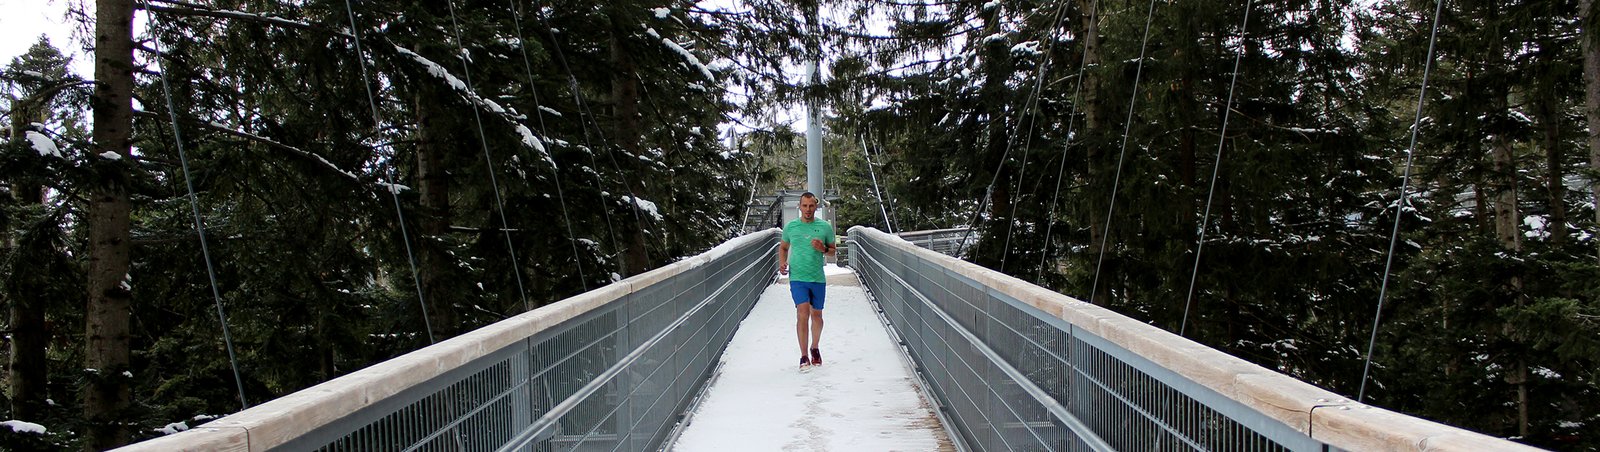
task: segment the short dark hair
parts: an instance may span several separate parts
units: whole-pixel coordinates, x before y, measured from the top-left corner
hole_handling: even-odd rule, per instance
[[[808,191],[803,193],[799,196],[802,198],[808,198],[806,197],[814,198],[818,198],[814,194]]]

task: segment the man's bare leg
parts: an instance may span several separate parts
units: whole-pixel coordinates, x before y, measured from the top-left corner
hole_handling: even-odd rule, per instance
[[[797,319],[796,328],[798,345],[802,356],[808,356],[807,343],[807,337],[814,334],[809,327],[810,321],[815,311],[820,316],[820,311],[813,310],[810,302],[807,302],[796,305]],[[820,326],[816,331],[820,333]]]
[[[810,348],[819,348],[820,338],[824,323],[823,318],[823,309],[810,309]]]

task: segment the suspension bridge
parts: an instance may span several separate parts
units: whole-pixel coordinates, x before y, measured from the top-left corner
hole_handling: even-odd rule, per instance
[[[738,430],[770,418],[818,416],[817,422],[878,423],[871,436],[835,431],[833,439],[789,450],[860,450],[878,435],[924,439],[900,450],[1353,450],[1481,451],[1534,449],[1507,441],[1363,404],[1116,313],[918,245],[950,248],[952,239],[912,241],[870,228],[851,228],[841,260],[854,272],[829,278],[838,286],[860,283],[867,297],[856,317],[878,330],[834,326],[828,344],[870,343],[870,335],[887,336],[889,345],[868,356],[852,355],[854,346],[836,345],[839,358],[822,367],[834,374],[798,374],[787,358],[793,341],[780,340],[769,350],[736,355],[747,361],[774,355],[768,364],[729,361],[720,355],[738,335],[763,328],[788,333],[786,316],[764,324],[745,319],[776,279],[778,232],[770,229],[737,237],[703,254],[549,305],[179,433],[126,447],[131,451],[214,450],[405,450],[439,451],[669,450],[685,430],[702,429],[693,442],[742,450]],[[848,382],[859,373],[878,374],[867,365],[902,372],[905,378],[880,378],[882,386],[848,392],[859,394],[881,389],[883,401],[919,398],[924,410],[898,411],[895,419],[852,419],[857,413],[776,412],[787,405],[766,399],[736,401],[756,408],[741,416],[695,417],[722,388],[736,394],[778,394],[812,376]],[[776,376],[765,389],[738,388],[726,374],[748,367]],[[731,419],[735,426],[706,426],[717,419]]]
[[[720,445],[726,449],[766,449],[739,435],[740,426],[773,418],[790,419],[815,441],[771,443],[784,450],[1294,450],[1403,450],[1436,451],[1533,450],[1527,446],[1374,407],[1229,355],[1137,320],[956,258],[970,239],[966,229],[892,233],[861,227],[849,229],[839,261],[851,271],[829,281],[861,288],[854,320],[871,320],[828,336],[832,344],[880,342],[885,345],[825,365],[827,374],[797,375],[787,359],[768,360],[756,331],[785,328],[752,314],[777,284],[778,231],[770,228],[786,195],[756,198],[744,221],[748,232],[699,255],[530,311],[185,431],[124,448],[135,451],[210,450],[598,451],[683,449]],[[810,393],[827,392],[814,378],[846,379],[864,373],[883,376],[849,394],[873,394],[897,408],[881,412],[838,412],[819,402],[768,405],[718,394],[765,394],[809,388]],[[822,424],[859,427],[864,430],[815,437]],[[492,181],[502,228],[508,231],[498,183]],[[820,157],[808,186],[821,194]],[[462,85],[472,93],[470,66],[463,56]],[[1128,137],[1125,129],[1115,177],[1120,178]],[[1144,61],[1142,54],[1133,83],[1136,101]],[[1105,219],[1115,217],[1117,180]],[[374,123],[382,123],[380,111],[368,92]],[[175,137],[179,120],[168,96]],[[1203,223],[1210,221],[1209,191]],[[890,438],[873,443],[864,434]],[[728,418],[739,425],[712,425]],[[706,415],[721,410],[742,415]],[[494,164],[484,143],[485,162]],[[770,351],[790,350],[783,342]]]

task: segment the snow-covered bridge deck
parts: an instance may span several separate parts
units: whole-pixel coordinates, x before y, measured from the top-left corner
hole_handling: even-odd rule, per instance
[[[738,450],[788,451],[917,451],[954,450],[903,356],[852,271],[830,265],[822,347],[825,364],[801,372],[798,367],[794,309],[785,280],[768,287],[732,338],[710,386],[671,450],[682,452]]]

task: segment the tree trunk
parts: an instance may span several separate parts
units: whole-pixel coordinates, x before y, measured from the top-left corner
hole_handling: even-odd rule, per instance
[[[43,419],[48,377],[47,353],[48,335],[45,324],[45,298],[48,272],[39,271],[33,274],[11,275],[16,285],[11,289],[9,320],[11,340],[8,368],[11,419],[38,421]],[[29,255],[38,256],[34,243],[18,243],[15,237],[7,237],[7,256]],[[42,187],[24,185],[17,193],[23,196],[18,201],[23,205],[39,205],[42,201]]]
[[[626,155],[620,161],[631,165],[642,152],[639,84],[636,66],[622,40],[627,32],[621,29],[613,30],[611,45],[613,65],[611,73],[616,133],[616,143]],[[629,276],[646,272],[650,267],[644,219],[637,202],[644,184],[630,185],[629,172],[623,169],[623,183],[628,194],[636,198],[628,207],[634,220],[633,227],[622,227],[628,236],[629,244],[623,255],[624,272]],[[643,172],[631,172],[636,177],[644,177]]]
[[[1580,35],[1581,51],[1583,55],[1583,76],[1585,88],[1585,112],[1588,126],[1588,141],[1590,156],[1590,170],[1600,172],[1600,34],[1588,26],[1594,23],[1594,0],[1580,0],[1580,23],[1583,28]],[[1595,205],[1600,205],[1600,179],[1590,179],[1589,184]],[[1595,222],[1600,225],[1600,209],[1595,209]],[[1600,247],[1597,247],[1596,257],[1600,260]]]
[[[996,175],[994,187],[989,192],[989,204],[990,232],[995,240],[994,244],[999,246],[989,246],[993,251],[987,261],[979,264],[1004,272],[1002,263],[1006,262],[1009,251],[1005,246],[1004,238],[1006,229],[1015,224],[1015,220],[1011,215],[1013,210],[1012,203],[1013,194],[1011,190],[1011,171],[1001,163],[997,167],[1001,172]],[[997,155],[1005,154],[1001,149]]]
[[[1550,235],[1549,239],[1551,244],[1559,247],[1567,242],[1567,210],[1564,200],[1565,194],[1564,175],[1564,151],[1561,146],[1560,131],[1560,110],[1555,99],[1541,99],[1537,108],[1543,134],[1542,139],[1547,161],[1546,188],[1548,198],[1549,223],[1545,229]]]
[[[1102,137],[1106,135],[1104,120],[1106,116],[1100,97],[1101,78],[1098,69],[1101,60],[1099,27],[1100,15],[1092,10],[1098,2],[1091,0],[1079,0],[1079,11],[1087,12],[1080,17],[1083,45],[1083,62],[1085,67],[1081,91],[1082,112],[1085,118],[1080,141],[1086,150],[1087,169],[1086,174],[1090,183],[1105,180],[1106,172],[1101,167],[1105,154]],[[1107,235],[1104,205],[1096,205],[1099,199],[1088,202],[1090,240],[1089,247],[1094,253],[1091,257],[1093,261],[1100,261],[1101,245]],[[1094,303],[1103,306],[1108,303],[1109,293],[1108,285],[1099,285],[1090,296]]]
[[[92,104],[94,153],[98,155],[114,154],[122,158],[115,160],[93,157],[98,176],[91,190],[87,219],[89,230],[88,294],[85,316],[85,367],[89,369],[83,391],[85,425],[83,447],[87,450],[104,450],[128,444],[130,435],[129,424],[123,417],[131,401],[130,380],[122,375],[129,363],[131,289],[127,277],[130,266],[130,204],[128,195],[127,174],[132,119],[133,49],[131,29],[133,6],[129,0],[98,0],[96,4],[95,59],[96,82]]]
[[[47,357],[48,333],[45,328],[45,289],[48,270],[9,275],[14,285],[5,291],[0,291],[0,304],[10,305],[8,320],[11,331],[10,352],[7,367],[8,390],[12,418],[22,420],[40,420],[44,414],[48,373]],[[4,236],[0,255],[8,259],[17,259],[22,256],[38,256],[32,242],[20,242],[14,231],[30,227],[24,224],[10,224],[0,221]],[[24,175],[6,185],[15,202],[22,207],[42,205],[44,187]],[[44,122],[39,113],[31,110],[33,105],[43,106],[48,102],[29,103],[25,101],[13,103],[12,122],[13,139],[20,139],[30,121]]]
[[[1517,171],[1512,140],[1501,135],[1494,139],[1492,153],[1493,173],[1498,180],[1493,182],[1493,193],[1492,197],[1494,220],[1494,230],[1498,241],[1505,250],[1515,252],[1522,250],[1519,230],[1518,193]]]
[[[1197,142],[1195,132],[1196,127],[1184,127],[1179,134],[1178,152],[1179,162],[1178,166],[1181,188],[1177,206],[1178,211],[1175,220],[1179,225],[1199,224],[1201,220],[1197,214],[1198,201],[1197,196],[1205,196],[1199,188],[1204,185],[1197,178]],[[1193,81],[1186,75],[1180,82],[1184,92],[1193,92]],[[1192,104],[1192,97],[1184,96],[1182,101],[1186,104]],[[1177,230],[1183,230],[1187,228],[1181,227]]]
[[[1081,91],[1083,106],[1081,110],[1085,117],[1084,136],[1094,136],[1103,129],[1104,107],[1099,98],[1099,88],[1101,81],[1097,70],[1085,69]],[[1101,41],[1099,34],[1099,24],[1100,18],[1097,13],[1092,12],[1081,16],[1083,51],[1083,63],[1086,68],[1097,68],[1101,60],[1099,53]],[[1090,11],[1098,2],[1094,0],[1079,0],[1080,11]]]
[[[1515,256],[1523,250],[1519,225],[1520,217],[1518,206],[1518,176],[1512,139],[1498,133],[1493,140],[1492,148],[1493,180],[1494,228],[1497,240],[1507,253]],[[1528,387],[1528,372],[1525,358],[1518,358],[1516,369],[1505,380],[1515,386],[1517,394],[1517,421],[1518,435],[1527,438],[1530,432]],[[1520,276],[1513,275],[1508,282],[1513,301],[1518,307],[1524,304],[1523,286]],[[1493,89],[1497,112],[1508,112],[1508,97],[1503,88]],[[1505,327],[1510,334],[1516,334],[1508,323]]]
[[[449,254],[442,241],[447,236],[452,216],[450,201],[450,176],[446,170],[445,155],[450,145],[449,132],[430,113],[430,90],[424,89],[417,95],[418,136],[417,145],[417,172],[420,213],[418,217],[418,269],[421,288],[427,310],[426,316],[435,341],[453,337],[458,321],[452,302],[455,298],[449,286],[451,263]]]

